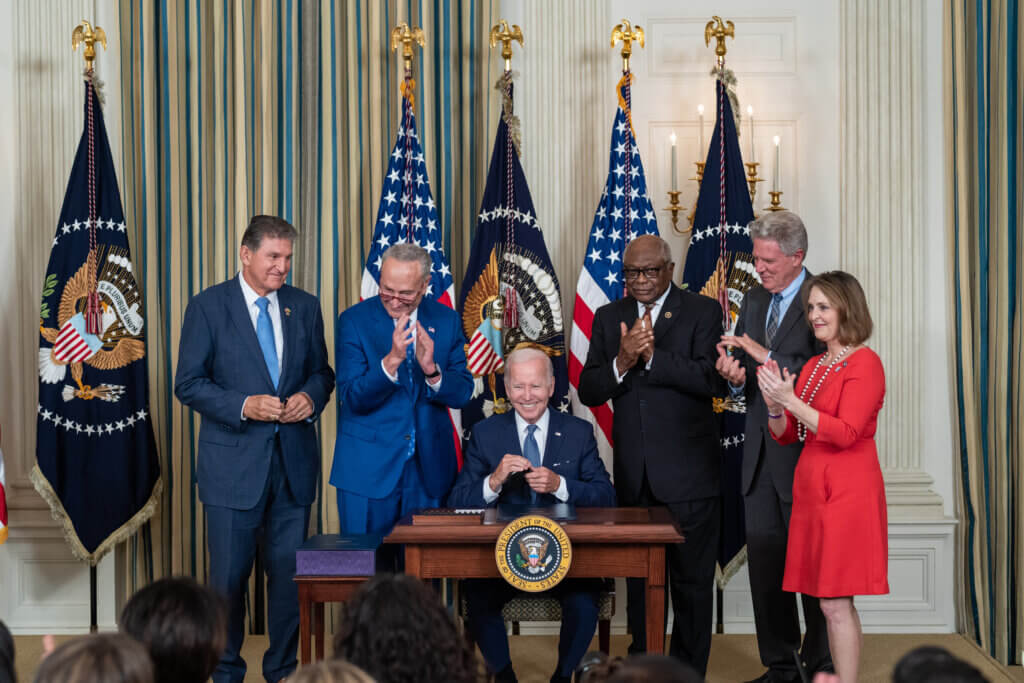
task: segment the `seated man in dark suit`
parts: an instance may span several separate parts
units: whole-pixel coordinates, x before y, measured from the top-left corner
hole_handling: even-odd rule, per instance
[[[465,455],[465,462],[447,502],[451,507],[482,508],[501,502],[552,505],[560,502],[582,507],[612,507],[617,503],[609,475],[599,457],[591,426],[586,421],[548,409],[555,383],[551,361],[543,351],[525,347],[512,352],[505,360],[504,374],[506,393],[516,412],[496,415],[475,425]],[[487,665],[499,682],[517,681],[510,660],[507,637],[501,613],[504,604],[520,593],[514,587],[500,579],[465,580],[462,587],[467,600],[469,629],[480,648]],[[560,636],[558,665],[551,681],[569,681],[575,668],[588,648],[596,628],[601,579],[577,579],[564,581],[547,593],[561,601],[563,618]],[[508,477],[518,472],[526,472],[519,486],[513,486]]]

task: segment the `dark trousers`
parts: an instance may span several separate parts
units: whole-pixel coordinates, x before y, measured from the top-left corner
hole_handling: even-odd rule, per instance
[[[799,680],[792,652],[801,648],[800,628],[796,594],[782,590],[792,500],[783,500],[778,491],[791,491],[791,482],[775,482],[770,467],[763,466],[770,455],[765,453],[762,446],[761,459],[750,490],[744,497],[748,567],[759,651],[762,663],[782,679]],[[817,598],[801,594],[806,631],[800,656],[809,671],[817,671],[831,663],[826,623]]]
[[[205,506],[209,555],[209,586],[225,597],[228,606],[227,645],[213,676],[214,683],[243,682],[247,665],[239,654],[245,635],[245,593],[258,545],[262,540],[263,563],[266,572],[269,645],[263,659],[264,678],[269,682],[278,681],[296,669],[299,619],[297,587],[294,581],[296,550],[305,539],[310,515],[309,506],[296,503],[289,489],[279,442],[276,446],[262,497],[252,509],[244,510],[215,506]]]
[[[554,677],[570,678],[593,639],[598,619],[598,604],[603,583],[602,579],[566,579],[552,589],[538,595],[560,599],[562,609],[562,620],[558,649],[558,661]],[[501,672],[511,664],[506,630],[502,616],[502,608],[510,600],[518,595],[525,595],[502,579],[468,579],[462,581],[461,587],[467,603],[468,627],[480,649],[488,668],[495,673]]]
[[[710,649],[713,624],[713,590],[720,531],[720,501],[718,497],[679,502],[664,502],[657,499],[651,491],[645,475],[639,498],[628,503],[633,506],[666,506],[685,537],[685,543],[666,546],[669,585],[673,609],[673,625],[669,654],[688,664],[703,676],[706,672]],[[646,638],[645,579],[629,578],[627,582],[627,622],[634,637],[629,652],[646,652]]]

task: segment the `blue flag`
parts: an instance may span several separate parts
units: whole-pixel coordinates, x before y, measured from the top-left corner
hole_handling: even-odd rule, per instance
[[[569,413],[569,393],[563,317],[559,285],[538,222],[518,152],[519,120],[513,115],[511,75],[506,72],[496,85],[504,100],[477,226],[460,295],[459,307],[467,340],[467,364],[474,376],[475,386],[472,400],[462,411],[462,423],[467,432],[478,421],[493,414],[512,410],[505,397],[503,379],[504,357],[517,347],[527,346],[541,349],[549,355],[554,366],[555,390],[550,402],[551,409]]]
[[[160,487],[159,465],[149,411],[142,296],[135,278],[122,206],[101,109],[91,81],[85,80],[85,126],[73,164],[44,281],[40,313],[39,388],[37,427],[37,465],[30,474],[34,484],[63,525],[74,556],[95,565],[114,545],[133,532],[153,514]]]
[[[693,232],[684,270],[684,283],[690,290],[718,299],[722,305],[724,327],[730,333],[734,330],[744,293],[758,283],[752,260],[752,245],[748,225],[754,218],[751,200],[745,175],[730,96],[720,78],[716,86],[718,106],[715,126],[706,160],[693,223]],[[742,564],[745,558],[744,510],[741,488],[742,450],[746,407],[742,398],[736,400],[730,396],[715,400],[716,412],[724,413],[721,430],[722,446],[722,527],[719,563],[721,572],[719,581],[722,586]]]

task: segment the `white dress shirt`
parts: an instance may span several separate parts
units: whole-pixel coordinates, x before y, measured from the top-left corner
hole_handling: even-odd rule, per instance
[[[283,368],[283,333],[280,308],[277,291],[273,290],[266,295],[269,302],[267,309],[272,324],[279,371]],[[240,271],[238,277],[247,308],[254,330],[256,330],[260,309],[256,302],[260,295],[250,287]]]
[[[537,429],[534,433],[534,437],[537,443],[541,463],[543,466],[550,419],[550,409],[546,409],[536,423]],[[522,453],[530,424],[516,412],[514,417],[520,446],[520,453]],[[489,483],[490,475],[483,479],[483,495],[485,503],[489,504],[498,498],[503,487],[499,486],[497,491],[492,490]],[[566,480],[563,476],[559,475],[559,486],[552,494],[562,502],[567,502],[569,497]]]
[[[671,284],[653,304],[650,314],[652,327],[656,324],[660,312],[671,288]],[[621,383],[627,371],[620,374],[615,360],[613,358],[612,369],[617,382]],[[637,301],[638,318],[642,318],[645,314],[646,308],[646,304]],[[645,369],[650,371],[653,360],[653,354],[651,359],[645,363]]]

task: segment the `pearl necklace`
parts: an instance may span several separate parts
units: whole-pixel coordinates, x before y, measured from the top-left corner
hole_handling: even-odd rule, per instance
[[[813,401],[815,396],[832,369],[850,349],[851,345],[847,344],[835,357],[828,365],[823,372],[811,392],[808,398],[807,393],[818,371],[823,365],[828,354],[823,354],[819,360],[803,388],[799,399],[809,407]],[[802,442],[806,440],[807,426],[802,422],[798,421],[797,426],[798,438]]]

